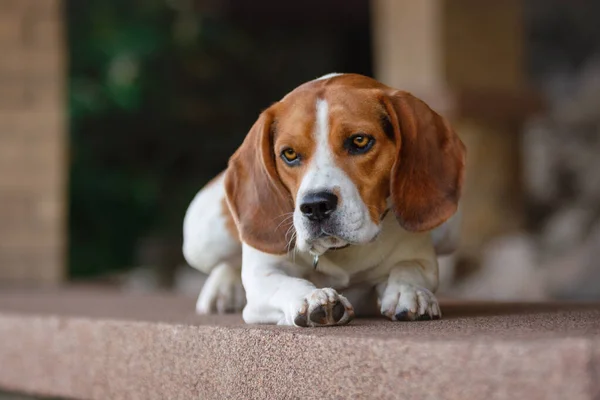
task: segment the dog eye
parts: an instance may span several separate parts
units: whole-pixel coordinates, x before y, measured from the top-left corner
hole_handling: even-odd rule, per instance
[[[358,135],[353,138],[352,142],[354,146],[359,148],[363,148],[367,146],[369,142],[369,140],[366,136]]]
[[[289,165],[296,165],[299,161],[299,156],[296,152],[296,151],[291,148],[286,148],[281,152],[281,156],[284,161]]]
[[[350,154],[362,154],[366,152],[371,149],[375,141],[375,140],[372,136],[365,134],[361,133],[353,135],[346,140],[345,145],[346,148]]]

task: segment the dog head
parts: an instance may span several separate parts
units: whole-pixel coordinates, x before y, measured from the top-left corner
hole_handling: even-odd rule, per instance
[[[372,242],[380,233],[382,219],[389,209],[393,210],[399,224],[408,231],[429,231],[450,218],[456,211],[463,181],[466,148],[445,119],[430,109],[425,103],[408,93],[390,88],[370,78],[354,74],[333,74],[301,85],[262,113],[235,154],[230,159],[225,181],[227,199],[242,240],[249,245],[267,253],[282,254],[294,248],[319,255],[330,249]]]

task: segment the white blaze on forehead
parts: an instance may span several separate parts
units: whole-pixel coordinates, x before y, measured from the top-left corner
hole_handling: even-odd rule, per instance
[[[315,151],[309,168],[300,188],[299,194],[304,194],[312,191],[331,190],[336,183],[333,171],[336,167],[333,160],[333,155],[329,146],[329,107],[328,102],[322,99],[318,99],[316,103],[316,122],[314,126],[313,136],[315,141]]]
[[[337,76],[344,75],[341,73],[331,73],[324,75],[314,80],[326,80]]]
[[[316,105],[316,124],[314,133],[316,141],[317,146],[316,151],[317,154],[322,153],[329,150],[328,140],[329,134],[329,107],[328,103],[324,100],[318,98]]]

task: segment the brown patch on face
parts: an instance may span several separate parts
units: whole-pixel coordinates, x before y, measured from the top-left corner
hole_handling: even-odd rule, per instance
[[[313,133],[315,127],[317,91],[305,91],[289,97],[282,103],[278,104],[278,114],[274,144],[274,152],[277,171],[283,183],[289,191],[293,199],[295,199],[302,181],[315,150],[315,143]],[[281,157],[281,153],[286,148],[293,148],[300,160],[298,166],[289,166]]]
[[[384,124],[385,109],[377,100],[375,91],[367,89],[349,91],[346,87],[332,87],[327,91],[325,99],[329,106],[329,123],[330,129],[329,144],[335,158],[335,162],[350,178],[356,186],[362,199],[369,211],[370,219],[378,225],[387,206],[386,201],[390,193],[390,172],[395,161],[396,145],[386,132]],[[352,136],[357,134],[366,135],[374,140],[372,147],[363,154],[351,154],[347,146]]]

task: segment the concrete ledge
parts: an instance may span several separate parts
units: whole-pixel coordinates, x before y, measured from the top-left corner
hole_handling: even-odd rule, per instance
[[[0,295],[0,385],[2,389],[41,395],[83,399],[269,399],[273,398],[336,399],[368,398],[389,399],[596,399],[600,396],[600,305],[514,304],[471,304],[445,303],[445,320],[411,323],[391,323],[380,319],[355,321],[351,326],[338,328],[304,329],[244,325],[239,316],[199,318],[192,313],[194,300],[165,296],[122,295],[117,293],[72,290],[63,292],[3,291]]]

